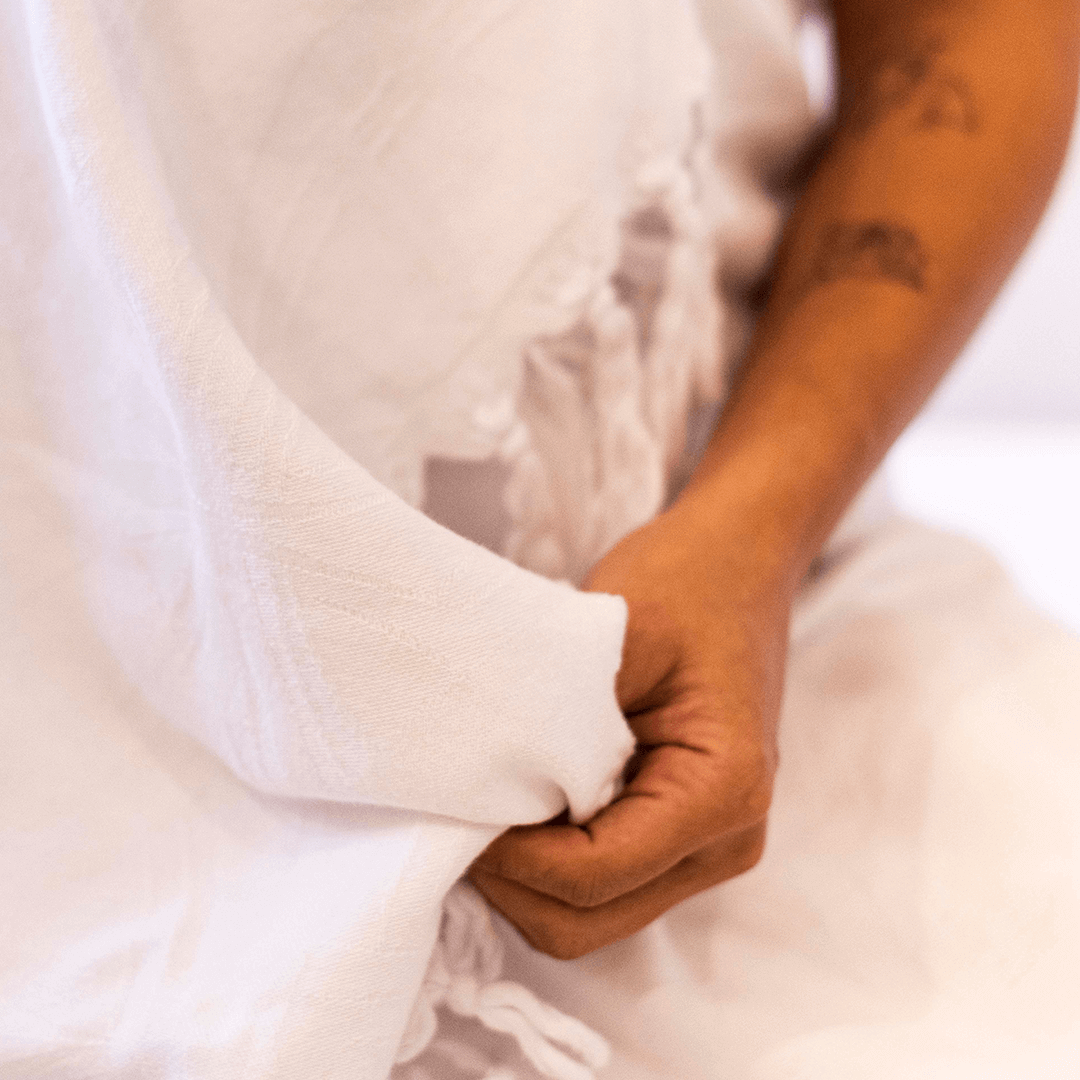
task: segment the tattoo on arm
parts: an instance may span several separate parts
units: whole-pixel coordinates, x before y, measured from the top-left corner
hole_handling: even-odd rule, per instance
[[[864,222],[836,222],[827,227],[821,239],[808,282],[808,289],[843,278],[895,281],[917,291],[924,290],[927,258],[915,233],[902,225],[886,220],[873,220]]]
[[[890,114],[902,111],[910,112],[912,126],[917,130],[944,128],[972,135],[979,130],[981,121],[971,88],[962,76],[940,65],[941,42],[927,41],[893,51],[873,62],[853,84],[847,112],[848,122],[856,133],[865,133]]]

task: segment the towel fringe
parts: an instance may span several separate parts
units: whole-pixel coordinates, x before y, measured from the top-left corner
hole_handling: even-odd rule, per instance
[[[461,1073],[484,1080],[514,1080],[513,1072],[488,1060],[478,1051],[438,1033],[437,1009],[441,1006],[462,1017],[476,1019],[489,1030],[513,1036],[526,1059],[544,1076],[554,1080],[595,1080],[595,1071],[606,1066],[611,1054],[607,1042],[584,1023],[553,1008],[518,983],[501,979],[504,950],[495,930],[485,901],[470,885],[458,881],[444,900],[441,931],[397,1057],[398,1064],[412,1061],[427,1049],[452,1063]],[[428,1080],[427,1070],[417,1064],[402,1080]]]
[[[579,318],[563,333],[532,341],[526,348],[517,422],[501,451],[512,472],[504,495],[513,526],[503,554],[520,565],[551,577],[580,581],[593,562],[623,536],[652,517],[663,506],[667,478],[684,443],[691,405],[716,400],[721,392],[719,305],[711,289],[714,252],[697,204],[692,153],[684,160],[655,160],[638,175],[635,202],[624,222],[621,260],[610,280],[583,283]],[[592,1080],[611,1058],[607,1041],[580,1021],[553,1008],[519,984],[501,979],[504,952],[483,898],[465,882],[457,882],[444,899],[442,928],[396,1060],[411,1063],[427,1050],[471,1080],[515,1080],[513,1071],[438,1031],[439,1007],[514,1038],[526,1059],[548,1080]],[[396,1080],[433,1080],[424,1060],[395,1075]]]
[[[663,507],[670,478],[685,449],[688,416],[696,405],[718,401],[723,389],[720,304],[713,288],[716,250],[699,208],[692,162],[667,158],[654,160],[637,175],[634,202],[622,223],[620,258],[609,279],[593,281],[583,292],[576,320],[563,332],[534,340],[525,347],[516,423],[500,452],[511,470],[504,497],[512,525],[503,553],[516,563],[541,574],[578,583],[600,556],[628,533],[651,519]]]

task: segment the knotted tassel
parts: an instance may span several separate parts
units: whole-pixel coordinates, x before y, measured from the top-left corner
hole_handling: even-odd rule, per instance
[[[513,1080],[511,1072],[486,1060],[480,1053],[438,1035],[436,1009],[441,1006],[460,1016],[475,1019],[491,1030],[512,1036],[526,1059],[544,1076],[554,1080],[595,1080],[595,1071],[606,1066],[611,1052],[605,1040],[582,1022],[555,1009],[515,982],[500,979],[504,954],[484,900],[468,885],[459,881],[445,897],[441,932],[396,1061],[409,1062],[427,1048],[451,1061],[458,1070],[488,1080]],[[425,1072],[416,1066],[415,1080],[422,1080]]]

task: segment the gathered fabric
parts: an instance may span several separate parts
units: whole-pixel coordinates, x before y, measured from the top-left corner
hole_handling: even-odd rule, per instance
[[[0,676],[0,1071],[8,1078],[432,1080],[776,1080],[903,1075],[1075,1075],[1077,1020],[1065,988],[1076,965],[1076,643],[1024,608],[979,552],[869,512],[848,522],[797,609],[770,864],[665,916],[629,941],[567,965],[538,955],[460,879],[471,861],[505,828],[568,814],[583,822],[614,797],[635,742],[613,693],[627,613],[622,599],[575,589],[603,551],[659,510],[686,476],[752,321],[750,299],[772,253],[787,204],[783,187],[818,122],[799,63],[800,6],[783,0],[353,2],[5,0],[0,9]]]
[[[501,829],[568,812],[583,821],[612,798],[634,741],[613,696],[626,612],[623,600],[573,589],[592,559],[664,502],[690,411],[720,397],[725,315],[710,295],[723,235],[747,264],[764,264],[780,213],[762,187],[750,152],[715,163],[716,115],[733,131],[771,127],[756,105],[715,108],[716,74],[698,10],[687,4],[459,3],[222,6],[193,0],[121,8],[88,0],[11,0],[0,9],[0,221],[0,559],[3,919],[13,930],[0,945],[0,1070],[6,1076],[306,1076],[379,1077],[427,1045],[461,1056],[431,1025],[447,1011],[511,1035],[533,1066],[556,1076],[586,1076],[604,1060],[603,1040],[497,971],[483,906],[454,882]],[[425,470],[436,460],[501,463],[510,477],[497,498],[510,523],[499,554],[425,516]],[[793,18],[770,18],[767,38],[791,66]],[[812,122],[798,77],[786,85],[804,132]]]

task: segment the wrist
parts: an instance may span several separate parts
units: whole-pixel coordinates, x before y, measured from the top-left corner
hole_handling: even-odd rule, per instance
[[[860,409],[830,400],[818,387],[785,382],[781,387],[754,388],[744,386],[725,412],[698,468],[669,512],[686,521],[706,545],[743,551],[756,576],[791,595],[849,504],[881,456]]]

